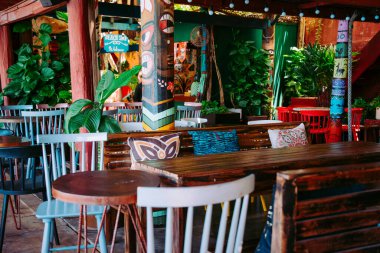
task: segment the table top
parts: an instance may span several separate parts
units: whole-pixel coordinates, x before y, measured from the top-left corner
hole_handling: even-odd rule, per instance
[[[338,143],[319,144],[288,148],[276,149],[266,149],[242,151],[230,153],[208,155],[195,157],[193,156],[179,157],[174,159],[166,160],[146,161],[137,163],[135,167],[137,169],[158,174],[164,179],[164,183],[173,183],[179,185],[199,185],[227,181],[253,173],[255,174],[257,183],[257,190],[270,190],[274,182],[275,174],[280,170],[299,169],[315,166],[324,166],[340,164],[380,161],[380,144],[376,143],[352,142],[342,142]],[[261,181],[265,181],[265,184],[260,185]]]
[[[7,147],[11,147],[26,146],[30,145],[30,143],[29,139],[23,137],[13,136],[0,136],[0,147],[2,148]]]
[[[99,171],[79,172],[62,176],[53,182],[52,189],[52,193],[54,198],[64,201],[82,204],[109,205],[131,204],[136,202],[137,187],[141,186],[150,187],[158,187],[160,183],[160,178],[156,175],[142,171],[131,170],[127,171],[123,170],[124,171]]]
[[[328,107],[295,107],[294,106],[293,111],[300,111],[313,110],[326,111],[330,111],[330,108]]]
[[[0,123],[23,123],[24,121],[24,117],[18,116],[0,116]]]

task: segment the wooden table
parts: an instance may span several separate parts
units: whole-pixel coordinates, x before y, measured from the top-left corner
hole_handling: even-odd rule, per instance
[[[154,173],[160,176],[163,183],[169,185],[180,185],[185,186],[202,185],[228,181],[254,173],[256,178],[254,194],[272,191],[272,187],[275,182],[275,177],[277,172],[290,169],[300,169],[313,166],[322,166],[342,164],[351,164],[365,162],[380,161],[380,144],[374,143],[352,142],[339,142],[341,143],[319,144],[297,147],[278,149],[265,149],[244,151],[222,154],[217,154],[193,157],[189,156],[167,160],[145,161],[136,164],[136,169]],[[180,252],[183,240],[183,215],[181,210],[175,210],[175,219],[173,231],[175,231],[173,242],[174,244],[175,252]]]
[[[330,111],[330,108],[328,107],[295,107],[294,106],[293,111],[299,111],[297,112],[302,111],[314,110],[325,111]]]
[[[374,137],[375,141],[376,142],[380,142],[380,120],[372,119],[366,119],[364,122],[364,141],[368,141],[368,132],[371,131],[372,133],[372,137]],[[370,140],[373,141],[373,138]]]
[[[0,123],[23,123],[24,121],[24,117],[18,116],[0,116]]]
[[[231,153],[209,155],[193,157],[192,156],[180,157],[174,159],[138,162],[135,168],[141,170],[157,174],[162,177],[164,184],[191,186],[192,185],[203,185],[218,182],[223,182],[242,177],[251,173],[255,173],[256,181],[255,193],[271,190],[275,179],[275,174],[279,171],[291,169],[300,169],[313,166],[322,166],[376,161],[380,161],[380,144],[376,143],[352,142],[340,142],[338,143],[319,144],[288,148],[278,149],[266,149],[242,151]]]
[[[27,146],[30,145],[30,141],[27,138],[15,136],[0,136],[0,148],[9,147]]]
[[[135,204],[136,203],[137,187],[141,186],[156,187],[160,185],[160,180],[158,176],[153,174],[141,171],[91,171],[87,172],[80,172],[63,176],[54,181],[52,187],[52,193],[55,198],[64,201],[80,204],[81,208],[78,237],[78,253],[80,250],[82,220],[86,218],[86,211],[83,205],[105,205],[104,211],[102,217],[101,227],[103,226],[107,205],[117,205],[118,209],[111,249],[111,253],[113,251],[114,241],[122,204],[126,206],[135,227],[138,238],[139,237],[142,249],[146,249],[145,238],[143,233]],[[95,249],[101,229],[99,229],[95,242]],[[85,245],[87,241],[86,234],[86,226],[85,229]]]

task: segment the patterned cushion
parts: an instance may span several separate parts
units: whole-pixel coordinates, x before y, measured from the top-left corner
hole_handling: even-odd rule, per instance
[[[268,132],[272,146],[272,148],[276,148],[291,147],[307,145],[308,143],[305,130],[305,126],[302,122],[300,125],[292,129],[288,129],[280,130],[279,129],[273,130],[268,130]]]
[[[180,146],[180,139],[179,137],[180,133],[175,133],[162,136],[143,137],[137,138],[129,137],[127,142],[130,147],[130,155],[132,162],[132,166],[133,168],[136,161],[156,160],[163,159],[169,159],[177,157],[179,152]]]
[[[194,155],[201,155],[223,153],[239,151],[240,149],[238,141],[238,137],[235,129],[231,131],[220,132],[216,131],[189,131],[189,134],[192,135],[192,139],[194,147]]]

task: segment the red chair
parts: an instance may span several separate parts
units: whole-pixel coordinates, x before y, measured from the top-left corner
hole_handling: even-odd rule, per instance
[[[289,108],[287,107],[278,107],[276,108],[277,112],[277,119],[282,121],[285,122],[290,122],[289,117]]]
[[[363,112],[363,108],[352,108],[352,120],[351,124],[352,128],[353,138],[355,141],[359,141],[359,139],[360,125]],[[347,132],[348,132],[348,125],[344,124],[343,126],[342,124],[342,131]],[[345,112],[347,113],[348,112],[348,108],[345,108]]]
[[[329,130],[330,116],[330,112],[325,110],[303,110],[305,111],[300,111],[301,119],[303,121],[309,122],[310,124],[310,132],[312,139],[314,139],[316,144],[317,143],[321,143],[319,137],[324,134],[325,142],[327,142]]]

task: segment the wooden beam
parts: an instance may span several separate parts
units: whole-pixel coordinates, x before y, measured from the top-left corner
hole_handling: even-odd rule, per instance
[[[40,2],[41,1],[31,0],[25,0],[11,7],[0,12],[0,25],[4,25],[9,24],[20,21],[26,19],[34,17],[38,15],[42,15],[62,7],[66,5],[67,3],[66,1],[50,7],[43,7]]]
[[[11,31],[9,26],[0,26],[0,76],[1,90],[2,90],[6,87],[9,82],[8,76],[7,74],[7,70],[13,63],[13,54],[11,38]],[[7,97],[4,97],[4,105],[8,105],[9,101]]]
[[[194,23],[212,25],[218,25],[232,27],[239,27],[259,29],[264,29],[268,26],[266,20],[258,19],[254,19],[235,16],[219,15],[213,15],[211,16],[205,13],[190,12],[184,11],[175,11],[175,21],[177,22]]]
[[[72,89],[72,101],[83,98],[92,99],[94,98],[93,76],[92,51],[89,24],[89,14],[88,5],[90,0],[70,0],[67,6],[69,20],[68,25],[70,52],[70,69]]]
[[[335,4],[340,1],[338,0],[331,0],[329,1],[318,1],[306,3],[298,5],[299,9],[303,10],[308,9],[319,7],[325,6],[329,6]]]

